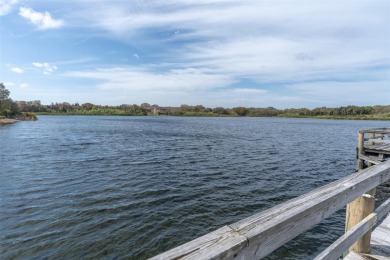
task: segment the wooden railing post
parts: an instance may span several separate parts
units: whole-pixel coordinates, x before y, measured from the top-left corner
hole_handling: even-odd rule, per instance
[[[359,171],[364,169],[364,159],[363,161],[360,157],[361,154],[364,154],[364,133],[360,132],[358,134],[358,147],[357,151],[358,155],[357,154],[358,163],[357,168]]]
[[[372,189],[363,196],[359,197],[347,205],[346,214],[346,226],[345,230],[348,231],[374,211],[375,203],[374,194],[375,196],[376,189]],[[361,237],[356,243],[352,245],[347,253],[352,250],[359,253],[369,253],[370,249],[371,234],[371,230]],[[358,171],[364,170],[364,161],[359,156],[364,154],[364,132],[358,132]],[[370,132],[370,138],[374,138],[375,134]],[[370,167],[373,164],[369,164]]]
[[[369,145],[373,145],[375,141],[375,133],[370,133],[369,136]],[[370,167],[374,165],[372,162],[368,162],[368,167]],[[364,150],[364,147],[363,148]]]

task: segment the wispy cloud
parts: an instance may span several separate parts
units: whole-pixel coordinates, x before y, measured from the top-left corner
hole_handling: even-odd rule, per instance
[[[36,62],[31,63],[37,68],[42,69],[43,74],[48,75],[52,73],[56,70],[57,70],[57,66],[53,65],[50,65],[50,64],[46,62],[42,63]]]
[[[22,83],[22,85],[21,83],[19,87],[22,89],[26,89],[30,86],[28,84]]]
[[[15,86],[16,84],[13,82],[4,82],[4,85],[7,87]]]
[[[370,105],[381,104],[390,104],[390,94],[389,81],[378,80],[380,81],[343,82],[332,81],[296,84],[290,85],[286,88],[290,91],[293,92],[302,97],[310,98],[314,102],[318,104],[331,105],[335,106],[341,103],[348,104],[363,104],[369,100],[374,100]]]
[[[0,3],[0,16],[6,15],[7,14],[11,11],[13,6],[18,3],[18,0],[1,0]]]
[[[19,10],[19,15],[23,17],[28,20],[35,25],[40,29],[44,30],[45,29],[51,29],[63,27],[64,23],[62,20],[57,20],[52,18],[49,12],[47,12],[47,11],[43,13],[34,11],[33,9],[25,7],[21,7]]]
[[[98,87],[97,93],[109,93],[126,98],[139,98],[133,102],[162,102],[166,104],[182,102],[221,105],[286,106],[338,105],[347,102],[358,102],[357,95],[351,91],[354,87],[364,97],[364,85],[371,87],[370,99],[387,103],[386,87],[389,83],[389,60],[390,30],[387,0],[367,1],[346,0],[341,2],[334,0],[323,2],[304,0],[296,2],[285,0],[263,1],[241,0],[168,0],[164,1],[82,0],[69,0],[64,4],[58,3],[56,14],[65,20],[70,29],[64,37],[71,37],[77,34],[75,42],[88,35],[88,39],[75,46],[75,55],[68,57],[78,57],[81,53],[99,58],[60,62],[64,57],[50,57],[52,62],[33,62],[34,69],[46,74],[53,73],[57,68],[54,64],[61,67],[63,79],[75,82],[75,78],[81,78],[83,83],[90,82],[89,88]],[[64,21],[52,18],[53,11],[40,13],[23,6],[18,13],[41,29],[57,28],[64,25]],[[28,1],[35,10],[39,10],[39,4],[35,5]],[[94,42],[93,48],[88,48],[89,41]],[[56,41],[61,42],[61,36],[55,35]],[[102,104],[108,95],[101,95]]]
[[[264,94],[268,92],[268,91],[263,89],[249,88],[236,88],[238,89],[234,89],[233,92],[239,94],[249,94],[253,95]]]
[[[293,2],[279,0],[270,2],[244,0],[240,1],[183,1],[177,0],[149,2],[145,4],[127,4],[119,0],[108,3],[98,0],[92,8],[87,0],[79,2],[80,10],[75,21],[86,21],[85,25],[106,31],[133,44],[133,38],[142,39],[153,47],[153,43],[168,45],[167,49],[158,55],[161,60],[171,63],[174,69],[196,68],[213,70],[213,73],[227,74],[236,78],[247,78],[260,83],[267,83],[273,81],[299,81],[318,80],[331,77],[339,77],[350,78],[357,74],[361,75],[362,70],[367,77],[372,76],[367,68],[380,65],[387,65],[389,38],[386,34],[390,28],[388,24],[388,9],[382,7],[386,1],[346,1],[341,4],[336,1],[325,2],[301,1],[299,7]]]
[[[10,70],[15,73],[21,74],[25,71],[24,70],[18,67],[12,67]]]
[[[100,81],[98,86],[103,89],[118,89],[131,91],[132,90],[147,90],[170,91],[193,91],[205,89],[212,89],[222,87],[233,83],[233,80],[228,76],[216,74],[205,73],[199,70],[191,68],[185,69],[176,69],[165,72],[157,73],[147,68],[130,67],[118,68],[105,68],[87,71],[76,71],[63,74],[67,76],[83,78],[87,78]]]

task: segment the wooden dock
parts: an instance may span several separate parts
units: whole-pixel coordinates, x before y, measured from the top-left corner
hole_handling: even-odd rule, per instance
[[[380,129],[376,129],[360,130],[358,134],[358,153],[357,157],[358,161],[358,170],[360,170],[375,165],[383,163],[390,155],[390,139],[389,141],[390,128],[382,128]],[[373,231],[366,239],[367,241],[362,242],[366,244],[366,248],[358,248],[357,252],[353,251],[355,248],[351,248],[350,252],[343,259],[350,260],[375,259],[385,260],[383,259],[390,259],[390,214],[387,214],[385,220],[373,230]],[[375,191],[371,191],[371,195],[374,195]],[[357,203],[361,203],[358,200]]]
[[[390,259],[390,197],[374,211],[375,193],[376,187],[390,180],[390,160],[385,161],[390,155],[390,128],[362,130],[358,133],[358,171],[346,177],[291,200],[237,222],[220,228],[208,234],[152,258],[153,260],[162,259],[261,259],[300,234],[304,232],[347,205],[346,224],[346,232],[330,246],[316,257],[316,260],[323,259],[336,260],[344,254],[345,259]],[[371,230],[381,219],[385,219],[372,233]]]
[[[390,157],[390,141],[388,137],[390,133],[390,128],[382,128],[380,129],[376,129],[360,130],[358,134],[359,143],[358,146],[359,151],[358,152],[358,163],[366,163],[365,167],[366,166],[370,166],[369,163],[374,164],[378,164],[386,160],[386,158]]]
[[[380,225],[376,227],[372,233],[371,242],[371,250],[369,254],[360,254],[355,252],[351,252],[343,259],[348,260],[364,260],[369,259],[386,260],[390,260],[390,214],[388,214],[384,221]]]

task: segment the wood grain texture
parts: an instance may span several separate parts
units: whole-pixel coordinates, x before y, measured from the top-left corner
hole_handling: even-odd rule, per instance
[[[355,252],[350,253],[344,257],[344,260],[369,259],[388,260],[390,259],[390,214],[388,213],[386,217],[380,225],[376,227],[372,233],[371,250],[370,254],[359,254]],[[376,212],[377,212],[379,217],[379,211],[378,213],[379,207]],[[365,255],[368,258],[364,258]],[[388,203],[389,199],[387,202]]]
[[[345,260],[367,260],[367,259],[357,253],[353,252],[349,253],[344,259]]]
[[[390,128],[378,128],[374,129],[369,129],[359,130],[359,133],[369,133],[384,134],[390,134]]]
[[[377,227],[376,227],[372,233],[371,248],[372,248],[371,253],[371,254],[377,256],[379,260],[380,259],[390,259],[390,214],[388,213],[384,221]]]
[[[357,225],[362,221],[369,215],[374,211],[375,202],[375,198],[368,198],[360,196],[354,201],[347,205],[346,218],[346,231],[350,230]],[[369,253],[370,249],[371,232],[367,232],[367,233],[354,243],[349,250],[354,251],[360,253]],[[365,193],[374,196],[375,194],[375,188]]]
[[[346,250],[375,225],[379,221],[389,213],[390,209],[390,198],[376,209],[375,213],[373,213],[368,216],[362,221],[352,228],[342,236],[315,258],[315,260],[325,259],[327,260],[338,259],[344,252]],[[390,245],[390,221],[389,222],[389,226],[387,231],[386,228],[387,219],[381,225],[376,228],[372,235],[373,238],[372,241],[377,241],[371,244],[378,245],[377,248],[380,249],[381,245],[386,244],[381,240],[382,236],[382,230],[385,230],[386,236],[389,240],[388,244]],[[390,214],[388,219],[390,220]],[[386,256],[390,256],[390,253]]]
[[[337,259],[351,246],[361,237],[368,231],[373,227],[377,220],[377,214],[372,213],[359,223],[352,228],[337,240],[330,246],[315,258],[315,260],[332,260]]]
[[[259,259],[267,255],[293,238],[307,230],[358,197],[382,183],[390,179],[390,160],[349,176],[306,194],[267,210],[215,231],[172,250],[166,252],[153,258],[154,259]]]
[[[248,241],[247,241],[246,237],[241,235],[233,230],[229,226],[224,226],[224,227],[189,242],[183,245],[156,256],[150,259],[156,260],[159,259],[195,259],[230,259],[234,257],[235,252],[242,250],[246,246]]]
[[[383,162],[384,161],[380,159],[376,156],[371,156],[361,155],[359,156],[362,160],[372,163],[374,165],[375,165],[379,164]]]

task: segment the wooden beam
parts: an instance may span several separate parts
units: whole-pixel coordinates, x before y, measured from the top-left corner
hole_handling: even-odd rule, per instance
[[[156,256],[150,259],[158,260],[175,259],[195,259],[193,260],[202,259],[232,259],[236,251],[240,251],[246,246],[248,242],[246,237],[236,232],[229,227],[225,226],[218,229],[181,246],[170,250],[162,254]]]
[[[365,160],[363,161],[367,161],[375,165],[382,163],[383,161],[378,159],[378,157],[374,156],[372,156],[360,155],[360,159]]]
[[[390,211],[390,199],[388,199],[378,207],[375,211],[378,215],[378,221],[380,220],[387,215]]]
[[[360,222],[366,217],[374,211],[375,203],[375,197],[376,190],[375,188],[365,193],[373,197],[370,198],[361,196],[349,204],[347,205],[346,218],[346,231],[351,229]],[[360,253],[369,253],[370,249],[371,234],[371,230],[368,232],[353,244],[349,250],[349,251],[354,251]]]
[[[370,129],[360,130],[359,133],[370,133],[385,134],[390,134],[390,128],[378,128],[374,129]]]
[[[356,225],[343,235],[330,246],[313,260],[330,260],[339,259],[340,256],[361,237],[370,230],[377,222],[377,214],[373,213],[369,215],[359,223]]]
[[[390,199],[389,199],[376,209],[377,210],[369,215],[359,223],[352,228],[342,236],[315,258],[315,260],[330,260],[337,259],[351,246],[361,237],[368,231],[390,211]]]
[[[365,218],[374,211],[375,202],[375,198],[359,197],[357,199],[347,205],[346,214],[346,219],[345,230],[346,232],[351,229]],[[345,254],[347,254],[351,251],[355,251],[359,253],[369,253],[370,248],[371,232],[368,232],[353,244]],[[361,171],[364,169],[364,161],[363,157],[365,156],[364,137],[364,132],[359,131],[358,136],[358,170]],[[367,194],[373,196],[375,195],[375,189],[373,189],[369,191],[368,190]],[[370,139],[375,138],[375,132],[369,132]],[[368,164],[370,167],[374,164],[370,162]],[[370,140],[369,144],[373,142]]]
[[[343,207],[348,203],[382,183],[390,179],[390,160],[329,184],[306,194],[240,221],[201,237],[176,248],[156,256],[152,259],[252,259],[259,259],[267,255],[293,238],[302,233]]]
[[[359,131],[358,136],[358,162],[357,169],[359,170],[363,170],[364,168],[364,162],[360,157],[360,155],[364,155],[364,133],[360,133]]]

